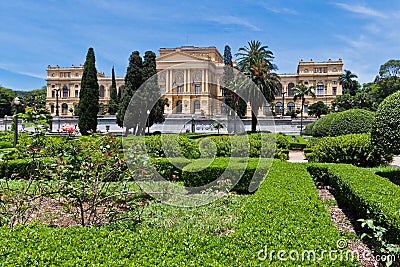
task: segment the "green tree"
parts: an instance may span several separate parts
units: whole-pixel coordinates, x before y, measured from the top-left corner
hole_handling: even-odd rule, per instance
[[[239,97],[237,93],[234,92],[234,75],[232,57],[230,45],[226,45],[224,51],[224,71],[222,79],[224,85],[223,89],[224,99],[224,103],[234,111],[237,115],[241,116],[245,116],[247,106],[246,101]]]
[[[118,99],[117,88],[116,84],[114,66],[112,69],[112,83],[111,88],[109,105],[108,112],[109,114],[114,115],[118,110],[118,103],[119,103]]]
[[[124,127],[124,120],[125,114],[130,102],[132,97],[142,83],[142,73],[141,69],[143,64],[140,55],[138,51],[133,51],[129,58],[129,63],[125,77],[125,86],[121,97],[117,115],[117,123],[120,127]],[[133,126],[128,123],[131,121],[131,118],[127,118],[126,122],[127,132]]]
[[[84,69],[81,82],[81,87],[78,105],[77,104],[76,114],[79,116],[78,123],[79,128],[82,135],[88,135],[90,131],[96,131],[97,127],[97,116],[99,109],[99,87],[97,77],[97,72],[95,64],[95,56],[93,48],[89,48],[84,65]]]
[[[236,55],[237,57],[237,64],[242,73],[243,73],[252,80],[261,92],[268,103],[272,102],[275,98],[276,93],[279,88],[279,78],[273,71],[277,69],[275,65],[272,64],[273,54],[268,48],[268,46],[264,46],[258,41],[250,41],[246,47],[241,47]],[[249,85],[247,95],[253,110],[258,110],[263,104],[256,91],[251,89]],[[256,132],[257,119],[256,114],[252,113],[252,131]]]
[[[388,77],[399,77],[400,75],[400,60],[396,60],[392,59],[380,66],[380,69],[379,74],[381,79]]]
[[[308,115],[312,116],[314,115],[318,118],[320,118],[322,114],[323,115],[324,115],[328,113],[328,107],[324,102],[320,101],[316,102],[309,106],[308,111]]]
[[[295,87],[293,89],[294,95],[293,100],[296,101],[297,99],[301,99],[301,109],[300,107],[301,118],[300,135],[302,135],[303,118],[303,114],[305,99],[306,96],[313,96],[311,97],[315,98],[315,94],[313,90],[314,90],[314,86],[307,86],[302,82],[304,81],[299,81]]]
[[[12,113],[12,102],[15,97],[16,97],[16,93],[11,90],[0,86],[0,117],[4,117],[4,115],[10,116]]]
[[[352,96],[355,96],[358,88],[358,84],[355,79],[359,77],[355,74],[354,74],[349,70],[344,70],[344,73],[340,76],[339,81],[340,84],[342,85],[344,93],[349,94]]]
[[[158,85],[158,79],[156,67],[156,56],[154,52],[150,51],[146,51],[143,60],[142,77],[146,87],[146,95],[144,101],[148,103],[152,103],[157,99],[158,99],[154,106],[150,110],[149,118],[146,123],[146,127],[150,127],[155,123],[160,123],[165,120],[164,113],[164,108],[168,101],[168,99],[161,99],[161,94]]]

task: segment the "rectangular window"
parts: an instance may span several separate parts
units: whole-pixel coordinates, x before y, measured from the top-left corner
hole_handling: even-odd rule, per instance
[[[52,94],[52,98],[53,98],[57,97],[55,95],[55,91],[53,89]]]
[[[161,93],[165,93],[165,85],[160,85],[160,91]]]
[[[327,68],[325,66],[323,69],[324,74],[325,73],[327,73]]]
[[[78,98],[79,96],[79,90],[75,90],[75,97]]]
[[[177,93],[182,93],[182,87],[180,84],[177,88]]]
[[[304,112],[307,113],[308,113],[308,104],[304,104]]]
[[[195,85],[195,94],[199,94],[200,92],[200,85]]]
[[[332,90],[332,94],[335,95],[337,94],[337,87],[333,87]]]

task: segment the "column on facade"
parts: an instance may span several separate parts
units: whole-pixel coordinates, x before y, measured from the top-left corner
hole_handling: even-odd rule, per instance
[[[164,71],[165,77],[165,94],[169,92],[170,88],[169,90],[170,83],[169,85],[169,71],[168,69]]]
[[[201,82],[202,80],[201,85],[201,92],[205,92],[205,71],[203,67],[202,71]]]
[[[188,86],[188,93],[191,93],[191,71],[192,70],[188,69],[187,68],[188,76],[187,75],[190,86]]]
[[[187,71],[185,68],[183,71],[183,83],[184,81],[183,88],[183,92],[187,93],[187,89],[188,85],[187,86],[188,81],[187,74],[186,76],[187,72]]]
[[[204,87],[205,92],[210,93],[209,90],[209,86],[208,73],[208,69],[206,69],[205,72],[205,89]]]

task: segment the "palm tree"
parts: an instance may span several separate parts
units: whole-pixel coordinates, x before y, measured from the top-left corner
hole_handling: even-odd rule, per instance
[[[249,77],[254,82],[265,98],[267,102],[271,102],[275,99],[275,95],[279,88],[279,78],[276,74],[270,72],[276,69],[276,66],[271,63],[274,57],[272,52],[268,50],[268,46],[264,46],[258,41],[249,41],[247,46],[240,48],[238,53],[236,54],[237,58],[237,64],[242,73]],[[257,91],[249,89],[246,95],[248,95],[248,99],[254,110],[259,108],[263,104],[260,97],[257,97]],[[252,132],[256,132],[257,119],[256,114],[252,113]],[[251,86],[247,87],[251,89]]]
[[[354,96],[356,95],[357,87],[358,87],[357,83],[354,79],[358,78],[359,77],[355,74],[354,74],[349,70],[344,70],[344,73],[340,76],[339,81],[345,91],[350,92],[348,93],[352,96]]]
[[[315,86],[308,86],[304,85],[303,81],[299,81],[297,85],[293,88],[294,93],[294,97],[293,100],[295,101],[300,98],[301,100],[301,120],[300,135],[302,135],[303,117],[303,111],[305,100],[305,96],[309,95],[315,98],[314,87]]]

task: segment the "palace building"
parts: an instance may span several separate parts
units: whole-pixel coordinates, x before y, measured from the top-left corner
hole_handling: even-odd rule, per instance
[[[220,115],[225,113],[223,90],[221,84],[224,65],[222,56],[215,47],[182,46],[177,48],[159,48],[159,55],[156,59],[158,75],[158,81],[163,97],[168,98],[169,106],[165,107],[165,114],[203,115],[207,116]],[[273,105],[276,115],[300,109],[301,101],[293,102],[293,89],[300,80],[306,85],[315,87],[316,99],[307,95],[303,111],[307,113],[309,105],[321,101],[329,107],[336,96],[342,94],[342,88],[338,81],[342,73],[343,63],[341,59],[335,61],[330,59],[325,62],[299,61],[296,74],[279,74],[281,86]],[[58,93],[59,112],[60,116],[72,116],[79,99],[80,84],[84,66],[73,66],[66,68],[47,66],[47,94],[46,105],[53,116],[56,112],[56,98]],[[111,88],[111,77],[106,76],[102,73],[98,73],[98,78],[100,97],[100,114],[106,114]],[[122,92],[124,88],[124,77],[116,77],[117,90]],[[270,110],[271,106],[267,104],[259,110],[259,116]],[[249,107],[246,115],[251,116]]]

